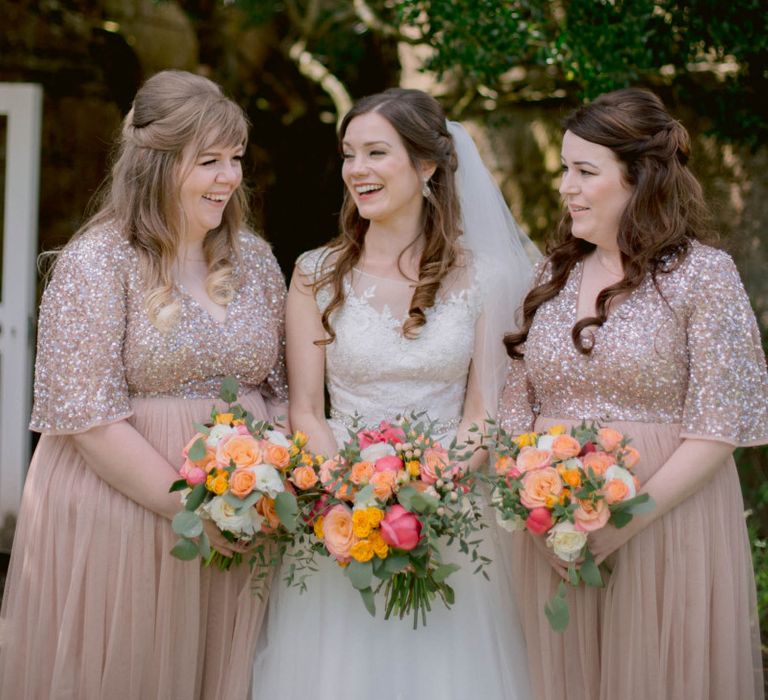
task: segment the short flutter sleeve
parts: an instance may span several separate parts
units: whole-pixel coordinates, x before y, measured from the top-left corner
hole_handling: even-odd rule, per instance
[[[302,275],[304,284],[308,285],[312,285],[326,273],[329,269],[329,250],[326,246],[303,253],[296,261],[296,269]],[[320,311],[324,311],[331,299],[331,292],[329,288],[325,287],[318,290],[315,295],[317,304]]]
[[[695,266],[694,280],[688,301],[690,312],[687,329],[689,368],[689,383],[683,410],[682,436],[714,439],[738,446],[768,443],[768,381],[765,358],[754,314],[734,262],[726,253],[701,246],[688,263]]]
[[[58,257],[51,280],[44,294],[39,314],[38,346],[35,370],[34,402],[30,430],[54,434],[79,433],[96,426],[118,421],[132,415],[122,357],[126,321],[125,272],[125,241],[112,231],[100,230],[87,232],[68,245]]]
[[[524,358],[511,358],[508,363],[506,380],[502,392],[498,412],[498,423],[506,431],[516,435],[521,433],[533,431],[535,417],[534,409],[535,397],[533,388],[527,376]]]

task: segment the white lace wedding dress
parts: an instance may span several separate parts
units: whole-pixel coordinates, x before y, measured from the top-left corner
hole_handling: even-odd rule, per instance
[[[512,584],[502,562],[494,523],[485,531],[484,553],[495,560],[489,569],[490,581],[472,573],[474,566],[455,550],[448,557],[463,567],[449,578],[457,599],[450,611],[437,599],[424,627],[412,630],[412,618],[383,620],[380,598],[375,620],[366,612],[359,595],[332,560],[319,557],[320,570],[309,577],[304,594],[275,577],[254,667],[252,699],[382,700],[435,699],[529,700],[530,695],[525,648],[513,596]],[[448,444],[458,426],[475,343],[475,329],[483,314],[474,275],[466,266],[440,294],[417,339],[405,339],[400,331],[413,291],[408,283],[355,272],[348,284],[345,304],[332,318],[337,340],[326,347],[326,379],[332,406],[330,423],[339,444],[348,439],[347,427],[357,413],[367,425],[415,410],[425,410],[438,422]],[[311,278],[326,252],[323,248],[303,255],[298,268]],[[330,294],[322,290],[316,298],[321,309],[329,302]]]

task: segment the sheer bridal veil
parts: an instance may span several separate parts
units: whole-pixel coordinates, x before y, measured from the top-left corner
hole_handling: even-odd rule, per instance
[[[516,328],[519,320],[518,310],[530,285],[534,264],[542,257],[537,248],[516,223],[499,189],[482,160],[474,141],[461,124],[449,120],[448,128],[453,138],[458,160],[458,168],[455,176],[460,200],[464,246],[471,252],[477,282],[480,288],[483,306],[482,316],[478,322],[476,348],[473,358],[474,372],[482,393],[484,406],[489,415],[494,416],[506,373],[507,357],[503,341],[504,334]]]

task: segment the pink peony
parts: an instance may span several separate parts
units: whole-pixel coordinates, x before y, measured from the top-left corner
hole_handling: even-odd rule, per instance
[[[382,521],[380,527],[383,540],[393,548],[409,551],[416,547],[420,539],[421,525],[417,517],[398,504],[390,507]]]
[[[205,482],[207,475],[205,471],[187,459],[182,466],[179,471],[180,476],[185,479],[188,485],[192,487]]]
[[[390,471],[394,471],[396,472],[402,470],[404,467],[402,459],[393,455],[378,458],[375,462],[374,467],[374,472]]]

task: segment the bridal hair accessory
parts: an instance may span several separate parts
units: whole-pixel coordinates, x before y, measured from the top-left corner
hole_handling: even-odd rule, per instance
[[[542,257],[537,248],[516,223],[496,183],[483,162],[474,141],[461,124],[449,120],[447,127],[453,139],[458,160],[458,166],[455,177],[460,203],[464,246],[472,255],[476,281],[480,289],[483,306],[475,352],[472,359],[474,371],[482,394],[484,408],[489,415],[495,415],[507,368],[507,356],[503,341],[504,335],[517,328],[517,312],[529,287],[534,264]]]

